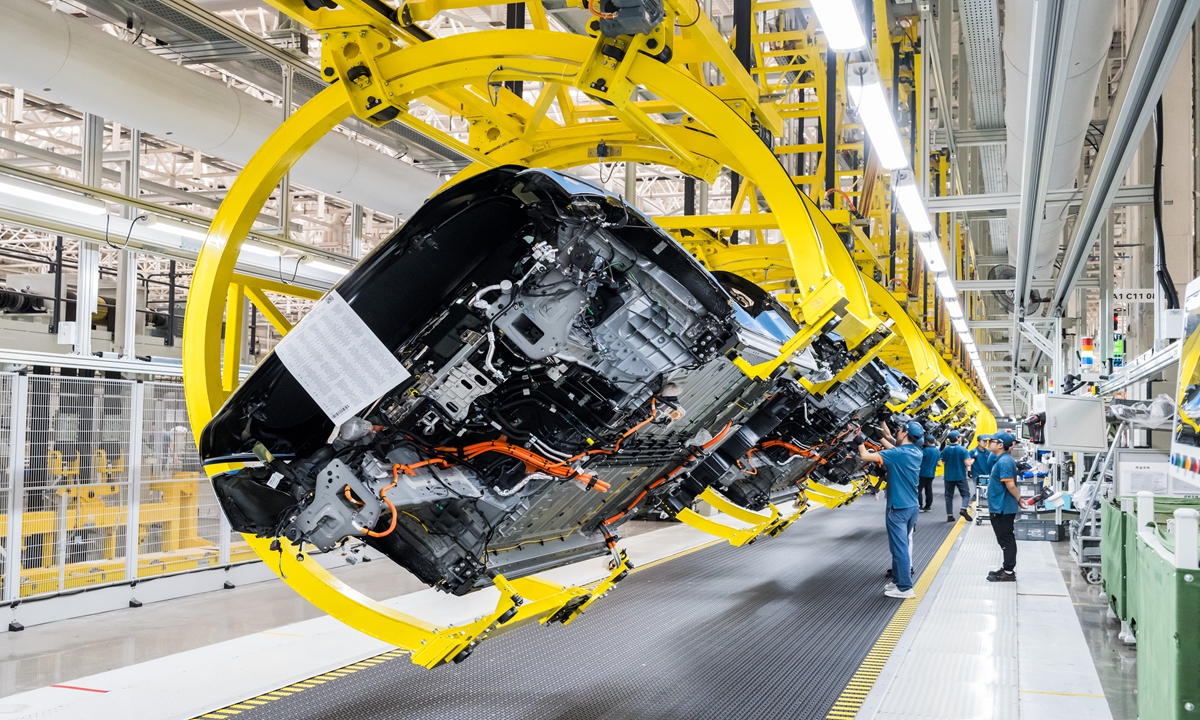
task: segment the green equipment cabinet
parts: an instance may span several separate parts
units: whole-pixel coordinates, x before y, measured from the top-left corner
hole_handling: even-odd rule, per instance
[[[1152,498],[1139,498],[1138,525],[1145,525],[1140,533],[1136,527],[1125,543],[1134,549],[1128,559],[1126,592],[1136,625],[1138,652],[1138,715],[1145,720],[1180,720],[1200,718],[1200,567],[1199,512],[1192,508],[1180,508],[1175,511],[1171,528],[1158,517],[1152,520]]]
[[[1111,608],[1116,616],[1136,630],[1138,617],[1137,598],[1127,590],[1136,586],[1137,568],[1134,562],[1137,546],[1133,542],[1137,534],[1137,519],[1134,511],[1136,498],[1132,496],[1120,496],[1107,499],[1101,505],[1101,584]],[[1154,521],[1163,528],[1176,510],[1182,508],[1200,509],[1200,499],[1188,498],[1156,497],[1154,501]]]

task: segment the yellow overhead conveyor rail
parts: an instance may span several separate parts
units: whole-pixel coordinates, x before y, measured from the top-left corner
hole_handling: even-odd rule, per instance
[[[450,183],[505,163],[565,169],[598,162],[598,146],[608,160],[663,165],[711,183],[726,167],[743,178],[733,209],[755,228],[778,230],[780,242],[729,246],[713,240],[697,253],[711,269],[728,268],[778,292],[801,328],[774,360],[753,366],[737,360],[747,376],[765,378],[813,340],[832,319],[851,349],[878,332],[890,336],[870,350],[914,375],[922,389],[955,382],[956,394],[982,415],[987,410],[929,345],[928,340],[891,295],[860,273],[861,263],[817,204],[801,189],[761,133],[782,134],[784,118],[798,111],[763,89],[799,81],[788,67],[775,69],[762,61],[788,43],[803,39],[806,49],[782,48],[799,56],[820,58],[811,30],[794,38],[770,31],[756,37],[757,71],[751,74],[738,61],[728,41],[694,0],[667,0],[665,21],[647,35],[610,37],[553,31],[539,2],[526,4],[534,28],[484,31],[434,38],[418,24],[442,11],[494,4],[475,0],[419,0],[394,8],[373,0],[342,0],[313,11],[302,0],[267,0],[272,6],[321,35],[321,70],[331,84],[287,119],[245,166],[218,211],[196,262],[184,327],[185,390],[193,427],[198,434],[236,387],[236,354],[245,330],[241,299],[248,297],[283,335],[292,327],[266,293],[313,297],[305,290],[234,274],[237,254],[259,212],[292,165],[322,137],[352,114],[377,126],[395,120],[437,139],[473,161]],[[413,662],[431,667],[465,656],[482,638],[553,617],[568,622],[625,575],[624,553],[616,552],[608,577],[596,588],[565,587],[533,577],[494,580],[500,595],[495,610],[467,627],[441,628],[400,613],[353,590],[286,541],[277,553],[266,539],[247,538],[252,548],[297,591],[327,613],[372,636],[412,651]],[[722,530],[703,517],[694,524],[738,544],[782,530],[803,512],[784,517],[773,506],[766,515],[753,514],[715,495],[709,499],[751,527]],[[466,122],[470,134],[465,142],[415,117],[409,108],[418,102]],[[540,87],[533,104],[506,88],[510,80]],[[714,67],[723,84],[709,86],[704,65]],[[861,152],[851,142],[838,151]],[[810,152],[803,143],[788,152]],[[759,195],[769,211],[759,212]],[[728,221],[714,217],[710,228]],[[231,468],[209,467],[211,474]]]

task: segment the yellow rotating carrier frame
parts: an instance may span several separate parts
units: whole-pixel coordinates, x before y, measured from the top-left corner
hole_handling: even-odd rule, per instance
[[[450,183],[488,168],[511,163],[560,169],[595,163],[595,146],[601,139],[619,161],[665,165],[712,183],[725,166],[745,178],[742,197],[757,190],[769,206],[783,238],[783,245],[759,246],[759,262],[785,262],[795,283],[787,302],[801,328],[775,359],[754,367],[738,360],[747,375],[764,378],[809,344],[831,318],[841,318],[838,330],[852,349],[882,325],[853,259],[818,208],[799,191],[755,126],[780,133],[782,122],[773,105],[762,102],[755,82],[695,0],[668,0],[666,20],[648,35],[611,38],[552,31],[540,3],[527,4],[535,27],[527,30],[492,30],[433,39],[415,23],[446,9],[488,5],[474,0],[426,0],[404,4],[398,11],[372,0],[348,0],[313,11],[299,0],[268,0],[273,6],[322,35],[322,72],[331,84],[289,117],[248,162],[215,215],[195,268],[184,328],[185,390],[193,428],[199,433],[235,388],[243,327],[242,296],[248,297],[283,335],[292,327],[265,292],[316,299],[321,294],[236,273],[237,252],[260,211],[293,164],[323,136],[352,114],[379,126],[394,119],[435,137],[474,161]],[[430,668],[464,656],[484,637],[555,617],[568,623],[614,584],[628,568],[623,551],[615,551],[610,575],[593,588],[565,587],[533,577],[495,581],[501,597],[493,612],[464,627],[442,628],[396,611],[355,591],[282,538],[283,552],[271,552],[269,540],[246,537],[254,551],[294,589],[319,608],[356,629],[411,652],[413,662]],[[710,490],[701,497],[751,526],[738,530],[684,510],[679,519],[738,544],[781,531],[801,514],[784,517],[772,506],[766,517],[737,506]],[[469,120],[469,141],[464,143],[408,115],[415,100]],[[533,105],[501,85],[508,80],[542,84]],[[725,85],[705,86],[700,69],[707,61],[723,74]],[[925,341],[904,336],[911,354],[934,353]],[[682,114],[684,121],[668,125],[653,118],[666,112]],[[929,371],[940,378],[954,375],[943,365]],[[576,106],[572,92],[585,94],[592,102]],[[547,116],[557,101],[561,123]],[[658,99],[639,100],[638,88]],[[208,467],[213,474],[232,467]],[[921,377],[922,389],[934,378]]]

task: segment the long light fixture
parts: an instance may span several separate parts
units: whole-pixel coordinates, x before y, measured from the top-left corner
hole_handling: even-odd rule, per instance
[[[311,260],[304,263],[308,267],[342,276],[348,273],[350,268],[346,266],[332,264],[316,260]]]
[[[937,244],[930,240],[918,241],[918,246],[930,272],[937,274],[947,272],[947,266],[945,261]]]
[[[960,304],[956,298],[947,298],[945,301],[945,306],[948,316],[952,319],[956,319],[964,317],[964,313]]]
[[[964,318],[952,319],[952,324],[955,330],[961,333],[968,331],[968,326]]]
[[[76,211],[91,215],[103,215],[108,211],[103,201],[81,195],[60,191],[56,189],[12,180],[5,178],[0,178],[0,193],[54,205],[62,208]]]
[[[928,213],[917,186],[913,172],[907,169],[901,169],[892,174],[892,181],[898,203],[912,231],[916,233],[928,233],[933,229]]]
[[[957,294],[950,276],[942,274],[936,277],[936,285],[938,293],[943,299],[957,299]]]
[[[280,253],[279,248],[251,242],[244,242],[240,250],[253,254],[262,256],[273,259],[280,257]]]
[[[147,227],[153,228],[185,237],[198,240],[205,240],[207,233],[207,228],[202,227],[162,217],[153,213],[149,213],[146,221]]]
[[[854,3],[847,0],[811,0],[811,4],[816,13],[818,20],[825,35],[829,49],[839,53],[863,48],[867,43]]]
[[[873,62],[850,63],[846,67],[847,93],[870,138],[871,146],[883,168],[893,170],[907,167],[908,159],[893,116],[887,102],[876,66]]]

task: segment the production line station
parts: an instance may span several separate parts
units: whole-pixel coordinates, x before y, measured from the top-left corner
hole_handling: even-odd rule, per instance
[[[400,0],[0,0],[0,717],[16,720],[235,719],[1189,720],[1200,708],[1200,0]]]

